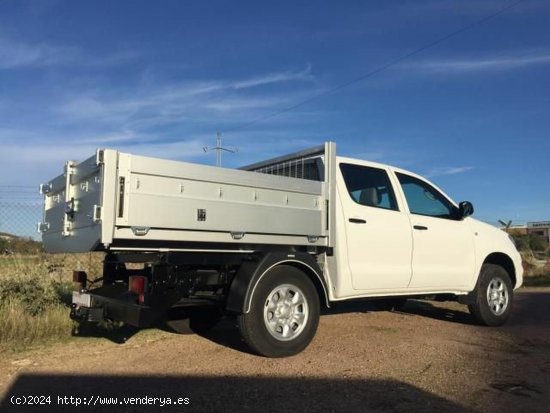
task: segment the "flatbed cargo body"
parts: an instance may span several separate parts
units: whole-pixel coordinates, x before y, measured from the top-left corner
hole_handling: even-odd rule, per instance
[[[198,247],[218,249],[222,247],[236,249],[256,244],[275,245],[327,245],[327,202],[329,194],[325,182],[305,179],[151,158],[105,149],[81,163],[71,161],[66,164],[65,173],[41,187],[45,197],[44,221],[40,225],[46,250],[50,252],[83,252],[109,249],[128,250],[157,250],[158,242],[169,243],[172,249],[185,249]],[[302,166],[296,162],[290,166],[289,174],[299,175],[297,169]]]

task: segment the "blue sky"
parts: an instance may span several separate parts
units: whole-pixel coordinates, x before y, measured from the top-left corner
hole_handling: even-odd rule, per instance
[[[0,154],[0,199],[38,199],[31,194],[38,184],[60,173],[64,160],[89,157],[97,147],[109,147],[140,154],[214,164],[214,154],[204,154],[201,147],[214,144],[217,130],[223,132],[225,145],[239,148],[238,154],[224,156],[224,166],[237,166],[334,139],[341,154],[396,165],[428,176],[455,199],[473,201],[477,217],[484,220],[511,219],[516,223],[550,218],[550,2],[539,0],[528,0],[480,26],[452,38],[366,80],[240,130],[240,126],[343,84],[498,10],[511,2],[490,0],[444,1],[237,2],[45,1],[4,0],[0,2]]]

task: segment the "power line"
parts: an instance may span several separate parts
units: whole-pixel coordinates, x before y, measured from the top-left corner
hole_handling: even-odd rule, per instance
[[[293,105],[260,117],[236,127],[226,130],[226,132],[233,132],[247,128],[255,124],[268,119],[293,110],[322,97],[326,96],[376,75],[399,63],[426,50],[434,47],[449,39],[459,35],[483,24],[493,19],[504,12],[508,11],[527,0],[519,0],[500,9],[493,13],[473,22],[434,41],[418,48],[413,51],[399,57],[363,75],[336,86],[326,91],[321,92]]]

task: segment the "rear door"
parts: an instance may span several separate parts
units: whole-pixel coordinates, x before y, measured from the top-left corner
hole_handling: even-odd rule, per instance
[[[413,273],[410,288],[416,288],[442,290],[447,290],[466,286],[471,279],[475,265],[475,255],[473,234],[468,219],[459,219],[457,208],[450,200],[431,184],[418,177],[397,171],[396,175],[400,183],[409,210],[413,236],[413,254],[412,267]]]
[[[348,260],[353,286],[356,290],[368,290],[405,289],[411,280],[412,235],[408,215],[400,209],[386,168],[341,162],[339,166],[340,172],[338,179],[344,180],[338,184],[338,188],[345,189],[348,193],[339,193],[344,212]]]

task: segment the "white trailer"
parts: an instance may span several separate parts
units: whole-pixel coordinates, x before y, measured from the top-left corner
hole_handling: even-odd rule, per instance
[[[382,298],[389,309],[404,303],[406,298],[426,295],[457,299],[466,304],[479,322],[491,325],[503,324],[512,308],[513,289],[522,285],[521,260],[513,244],[504,233],[469,217],[474,210],[470,202],[455,203],[436,186],[415,174],[384,165],[336,156],[336,144],[327,141],[324,145],[234,170],[132,155],[105,148],[83,162],[67,161],[63,174],[40,187],[45,197],[44,220],[38,225],[47,252],[105,251],[103,282],[98,288],[87,288],[85,273],[74,272],[80,288],[74,292],[71,317],[82,322],[95,322],[107,317],[138,326],[149,324],[173,307],[207,302],[215,304],[224,314],[236,314],[244,340],[259,354],[276,357],[294,354],[305,348],[314,336],[318,323],[320,306],[339,300],[366,297]],[[141,263],[139,270],[129,269],[127,263]]]

